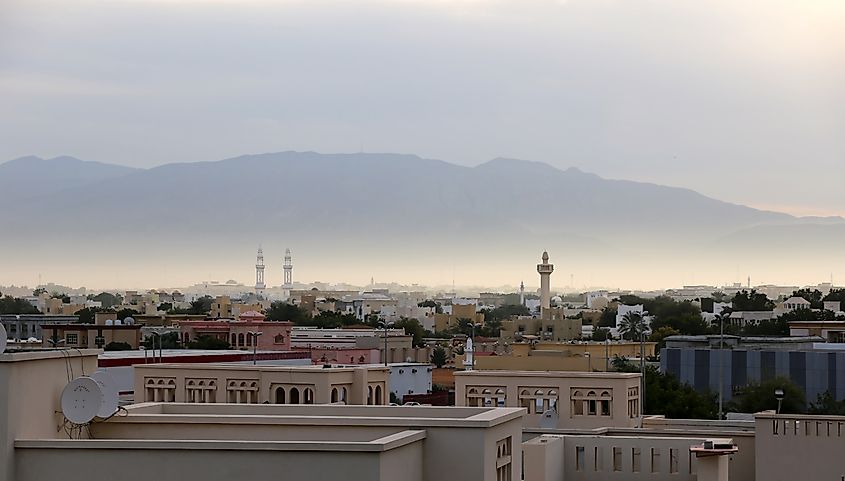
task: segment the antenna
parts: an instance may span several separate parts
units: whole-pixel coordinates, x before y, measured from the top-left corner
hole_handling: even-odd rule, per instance
[[[103,400],[97,413],[97,417],[105,419],[111,417],[118,409],[118,405],[119,394],[115,383],[112,377],[105,371],[100,370],[89,376],[99,384],[103,396]]]
[[[558,427],[559,417],[557,411],[553,409],[550,409],[542,413],[539,423],[539,427],[542,429],[554,429]]]
[[[99,384],[93,379],[89,377],[80,377],[68,383],[62,391],[61,402],[62,413],[67,420],[75,424],[87,424],[97,415],[103,402],[103,393]]]
[[[1,323],[0,326],[0,355],[4,352],[7,345],[7,333],[5,328]]]

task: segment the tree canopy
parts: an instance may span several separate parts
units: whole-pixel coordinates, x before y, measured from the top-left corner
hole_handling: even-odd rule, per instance
[[[729,410],[745,413],[754,413],[767,410],[776,410],[778,404],[774,393],[776,389],[782,389],[785,394],[782,402],[781,413],[795,414],[804,412],[806,404],[803,390],[787,378],[778,377],[756,384],[750,384],[737,393],[729,406]]]
[[[7,296],[0,298],[0,314],[37,314],[40,312],[34,306],[24,299],[17,298],[7,295]]]
[[[446,364],[447,360],[446,350],[441,346],[436,346],[432,352],[430,362],[438,368],[442,368]]]
[[[303,322],[308,316],[306,312],[295,305],[280,301],[274,301],[266,311],[265,316],[265,320],[270,321],[288,321],[298,325]]]
[[[765,294],[752,289],[751,291],[745,290],[737,292],[731,300],[734,311],[769,311],[774,309],[775,305],[773,301],[769,299]]]

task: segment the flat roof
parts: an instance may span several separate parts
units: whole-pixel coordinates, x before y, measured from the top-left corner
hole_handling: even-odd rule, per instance
[[[594,378],[598,379],[615,378],[636,378],[640,377],[640,373],[604,372],[557,371],[524,371],[502,370],[474,370],[470,371],[458,371],[454,372],[454,376],[471,376],[494,377],[516,377],[569,378]]]
[[[347,426],[406,426],[410,428],[441,427],[486,428],[522,418],[525,408],[490,408],[443,406],[391,406],[335,405],[228,404],[218,403],[201,404],[183,403],[142,403],[126,406],[127,415],[110,418],[106,423],[199,424],[298,425]]]
[[[100,353],[100,349],[79,349],[75,348],[59,349],[28,349],[17,351],[7,348],[6,352],[0,354],[0,362],[19,362],[45,359],[64,358],[72,358],[92,356],[96,356]]]
[[[178,369],[230,370],[234,368],[246,371],[298,371],[341,372],[347,372],[362,368],[373,370],[387,371],[389,369],[382,365],[340,366],[333,366],[327,369],[321,365],[300,365],[296,366],[262,365],[246,365],[233,363],[219,362],[214,364],[196,363],[163,363],[141,364],[135,366],[140,368],[147,367],[151,368]]]

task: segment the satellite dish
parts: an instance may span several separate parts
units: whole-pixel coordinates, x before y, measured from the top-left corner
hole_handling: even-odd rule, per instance
[[[559,417],[557,410],[551,409],[544,412],[541,416],[539,423],[539,427],[542,429],[554,429],[558,427]]]
[[[7,343],[7,333],[5,328],[1,323],[0,325],[0,354],[2,354],[5,350]]]
[[[116,385],[112,377],[106,371],[98,371],[89,376],[99,384],[103,397],[100,408],[97,413],[97,417],[102,418],[107,418],[111,416],[117,411],[119,395]]]
[[[126,317],[123,321],[124,324],[129,325],[133,325],[135,322],[134,318],[130,316],[131,317]]]
[[[89,377],[81,377],[72,381],[66,385],[62,392],[61,403],[62,412],[67,420],[75,424],[85,424],[91,421],[97,414],[102,404],[104,396],[99,384],[93,379]]]

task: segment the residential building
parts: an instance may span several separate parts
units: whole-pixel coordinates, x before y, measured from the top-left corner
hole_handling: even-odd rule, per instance
[[[291,333],[293,326],[291,322],[265,322],[264,315],[254,311],[241,313],[238,320],[230,319],[204,320],[190,320],[178,321],[181,339],[184,345],[203,336],[213,337],[227,342],[235,349],[247,349],[278,350],[287,351],[291,350]]]
[[[0,322],[6,330],[8,338],[15,340],[26,340],[33,338],[40,341],[43,337],[42,332],[42,325],[46,323],[53,324],[78,323],[78,316],[62,316],[39,314],[0,314]]]
[[[492,355],[483,355],[484,351],[477,351],[474,361],[474,369],[479,370],[553,371],[578,371],[582,372],[605,371],[612,369],[612,360],[616,357],[631,359],[640,357],[640,343],[614,341],[605,343],[572,343],[544,342],[512,343],[508,345],[506,350],[496,352]],[[647,341],[643,346],[645,356],[654,356],[656,343]]]
[[[484,324],[484,314],[477,311],[476,303],[468,303],[466,304],[453,304],[450,306],[445,306],[449,312],[438,313],[434,315],[434,324],[435,332],[442,332],[447,331],[459,326],[461,320],[465,320],[475,324]]]
[[[564,308],[551,308],[543,310],[540,317],[519,316],[519,318],[502,321],[500,332],[500,338],[504,341],[534,340],[558,342],[562,341],[580,339],[582,334],[582,319],[571,319],[566,317],[566,312]]]
[[[371,365],[358,367],[234,365],[185,364],[136,364],[134,372],[136,402],[177,402],[258,404],[262,403],[285,404],[326,404],[333,403],[367,405],[384,405],[388,403],[388,383],[389,371],[388,367]]]
[[[599,373],[548,371],[474,371],[455,372],[455,398],[457,406],[523,407],[527,412],[524,421],[526,427],[539,427],[544,414],[551,412],[555,427],[587,429],[612,426],[619,427],[636,427],[640,421],[640,373]]]
[[[401,402],[404,396],[408,395],[425,394],[431,393],[432,389],[432,365],[425,363],[394,363],[389,365],[390,370],[389,387],[390,392]]]
[[[229,296],[217,296],[214,300],[210,311],[208,317],[218,319],[238,319],[242,313],[254,311],[261,311],[265,308],[259,303],[247,303],[233,302]]]
[[[138,349],[141,344],[141,324],[117,324],[107,325],[89,324],[45,323],[42,326],[42,346],[85,349],[90,348],[97,348],[101,349],[112,342],[128,344],[131,349]]]

